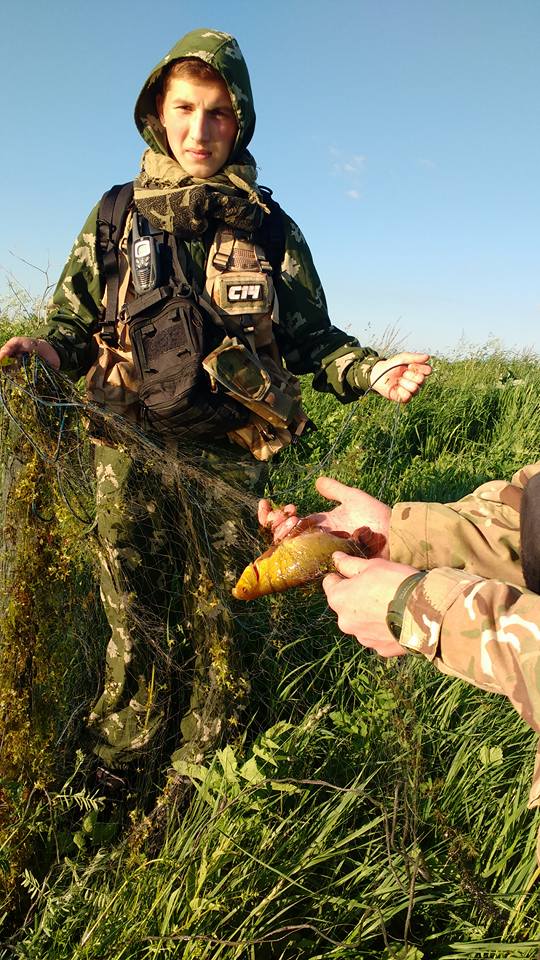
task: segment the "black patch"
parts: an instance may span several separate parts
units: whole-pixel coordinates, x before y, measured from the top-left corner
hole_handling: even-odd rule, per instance
[[[227,283],[227,300],[231,303],[237,303],[242,302],[251,303],[263,300],[263,289],[261,283]]]

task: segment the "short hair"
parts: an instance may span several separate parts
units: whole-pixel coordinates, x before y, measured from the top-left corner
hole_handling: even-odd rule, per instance
[[[160,92],[162,96],[166,96],[170,82],[174,78],[184,78],[201,82],[224,82],[220,74],[212,67],[204,61],[198,58],[191,57],[175,60],[170,64],[166,68],[162,75]]]

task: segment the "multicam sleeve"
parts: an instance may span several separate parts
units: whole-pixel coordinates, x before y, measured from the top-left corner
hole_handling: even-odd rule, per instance
[[[344,403],[351,402],[368,389],[370,369],[380,358],[375,350],[362,347],[356,338],[332,325],[328,313],[325,295],[306,241],[299,227],[291,218],[283,213],[285,229],[285,251],[280,279],[277,284],[280,323],[277,333],[278,342],[288,368],[294,374],[314,373],[313,387],[320,392],[332,392]]]
[[[462,679],[485,690],[505,695],[523,719],[535,730],[540,732],[540,596],[500,580],[488,579],[442,567],[427,574],[412,593],[405,612],[400,644],[408,650],[423,654],[442,672]],[[531,805],[540,805],[540,750],[529,800]]]
[[[104,286],[97,263],[96,238],[98,205],[95,206],[75,242],[49,305],[45,325],[38,333],[54,346],[60,357],[61,369],[75,380],[86,373],[91,363],[90,347],[96,324],[102,313],[102,299]]]
[[[520,508],[523,491],[529,479],[540,472],[540,462],[524,467],[515,474],[511,481],[493,481],[485,484],[458,502],[449,504],[427,503],[399,503],[392,509],[390,531],[390,556],[393,561],[411,565],[419,569],[433,569],[437,567],[451,567],[455,570],[468,571],[489,579],[495,578],[522,586],[524,582],[520,562]]]

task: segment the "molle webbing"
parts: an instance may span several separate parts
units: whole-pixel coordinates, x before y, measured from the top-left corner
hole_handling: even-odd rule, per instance
[[[116,322],[118,311],[118,303],[121,280],[118,250],[134,195],[134,185],[131,181],[122,185],[115,185],[103,195],[99,205],[97,221],[98,229],[96,245],[98,260],[101,264],[107,292],[107,302],[104,316],[100,328],[102,339],[113,347],[116,342]],[[260,191],[265,204],[269,211],[264,217],[261,225],[256,232],[256,240],[264,249],[275,281],[280,275],[282,262],[285,254],[286,239],[280,205],[271,196],[271,190],[261,186]]]
[[[268,347],[273,341],[274,288],[272,280],[272,268],[261,245],[241,232],[232,230],[225,226],[219,226],[208,255],[206,274],[205,298],[217,312],[229,336],[245,338],[254,352],[263,347]]]
[[[265,460],[301,433],[307,421],[301,407],[299,381],[283,368],[273,329],[277,316],[272,279],[279,279],[285,250],[285,232],[281,210],[264,187],[262,193],[265,213],[259,228],[244,230],[236,223],[231,231],[227,218],[217,218],[215,241],[208,257],[207,270],[221,289],[222,310],[211,296],[198,297],[186,280],[179,258],[178,237],[171,231],[160,232],[160,287],[128,300],[121,318],[118,312],[123,283],[130,275],[124,244],[129,214],[134,202],[133,183],[115,186],[102,197],[98,212],[97,253],[106,285],[105,312],[97,333],[102,355],[93,368],[101,403],[111,387],[122,393],[124,382],[114,384],[120,344],[123,352],[122,364],[132,370],[135,380],[131,393],[138,402],[143,423],[159,433],[181,437],[225,436],[249,450],[256,459]],[[291,418],[275,423],[274,409],[261,401],[256,411],[230,393],[210,392],[201,360],[216,346],[215,336],[222,327],[228,336],[240,334],[253,350],[262,350],[263,362],[273,384],[274,406],[277,393],[290,400]],[[212,256],[223,254],[223,263],[212,266]],[[220,252],[219,234],[224,234],[225,244]],[[232,205],[239,198],[228,197]]]
[[[262,249],[257,250],[253,243],[247,243],[243,245],[237,244],[234,232],[228,229],[219,230],[219,244],[217,250],[211,257],[212,266],[221,271],[233,270],[243,272],[262,271],[270,274],[272,268]]]

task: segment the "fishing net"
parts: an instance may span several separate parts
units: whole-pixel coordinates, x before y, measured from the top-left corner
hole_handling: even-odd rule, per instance
[[[2,417],[2,509],[1,594],[6,615],[2,627],[2,775],[16,775],[24,756],[28,774],[40,775],[45,766],[65,767],[78,744],[109,768],[135,771],[149,786],[171,762],[198,761],[225,739],[239,738],[248,726],[258,727],[267,720],[262,673],[269,668],[276,627],[261,604],[240,610],[230,591],[245,564],[262,549],[256,522],[256,503],[264,487],[264,470],[229,444],[175,447],[155,441],[123,420],[89,404],[71,383],[35,358],[13,373],[6,368],[0,377]]]
[[[34,781],[44,775],[68,776],[76,747],[82,747],[92,779],[98,765],[126,776],[139,797],[154,794],[168,768],[182,773],[188,763],[199,763],[222,742],[249,741],[277,718],[287,687],[286,676],[300,672],[323,651],[326,629],[313,630],[314,621],[333,622],[320,591],[314,590],[242,604],[230,595],[241,571],[265,546],[256,522],[257,500],[272,487],[266,467],[229,442],[178,445],[154,439],[123,419],[88,402],[77,386],[35,357],[0,372],[1,460],[3,546],[0,555],[0,591],[6,615],[1,629],[2,692],[0,776]],[[304,441],[308,464],[291,448],[272,471],[277,502],[295,501],[306,513],[314,504],[313,479],[332,461],[337,444],[347,445],[357,417],[355,404],[344,418],[340,410],[326,417],[324,440]],[[286,716],[302,716],[306,704],[297,691]],[[392,458],[393,440],[375,479],[379,496],[385,466]],[[284,670],[283,649],[289,659]]]
[[[366,956],[385,956],[387,943],[433,942],[477,939],[480,922],[485,936],[508,938],[511,921],[528,942],[538,934],[534,822],[526,808],[534,749],[531,737],[509,705],[440,675],[418,657],[383,662],[339,633],[320,589],[290,591],[242,605],[229,592],[242,567],[262,551],[254,510],[264,482],[231,447],[167,449],[87,403],[72,384],[36,361],[0,371],[2,507],[0,673],[0,912],[26,918],[16,936],[35,936],[34,956],[72,956],[80,947],[82,922],[97,940],[92,956],[132,956],[137,935],[153,945],[148,956],[176,956],[186,936],[194,956],[213,956],[225,939],[222,956],[239,957],[286,921],[291,947],[275,947],[282,957],[351,956],[366,942]],[[306,395],[310,416],[325,428],[310,434],[271,468],[274,501],[296,501],[302,514],[317,508],[312,480],[326,470],[385,499],[456,499],[484,478],[509,474],[538,451],[538,370],[520,385],[497,388],[498,372],[473,366],[468,390],[452,369],[406,411],[369,397],[343,412],[332,397]],[[188,803],[169,806],[168,841],[155,859],[145,820],[133,810],[134,829],[108,852],[114,825],[112,807],[91,808],[88,787],[80,790],[73,770],[87,783],[94,762],[136,779],[130,802],[149,811],[171,765],[179,777],[200,771]],[[17,909],[1,887],[24,883]],[[146,910],[148,884],[158,882],[170,874]]]
[[[291,447],[271,470],[272,488],[260,465],[231,444],[169,446],[154,440],[118,417],[88,403],[71,382],[34,358],[18,368],[4,367],[0,375],[2,517],[3,539],[0,555],[0,587],[5,614],[1,628],[1,776],[19,779],[21,770],[31,782],[55,770],[65,777],[77,748],[107,768],[136,774],[139,795],[152,791],[172,764],[178,772],[226,742],[249,741],[283,714],[295,721],[328,689],[327,677],[315,680],[313,665],[323,657],[334,622],[320,590],[293,592],[245,604],[232,599],[231,589],[245,565],[261,552],[264,544],[255,519],[258,497],[270,489],[276,502],[295,501],[303,513],[317,507],[312,480],[326,469],[384,499],[412,499],[422,494],[440,497],[451,473],[453,498],[472,488],[477,476],[457,475],[444,430],[440,432],[440,457],[431,456],[429,467],[417,454],[428,440],[432,447],[436,436],[429,428],[434,403],[450,420],[447,432],[452,439],[464,423],[462,406],[441,405],[433,392],[405,413],[370,396],[343,413],[332,397],[318,396],[315,417],[325,428],[307,435],[300,448]],[[502,416],[508,404],[501,390],[491,389],[464,402],[481,404],[478,421],[485,419],[485,400],[499,403]],[[451,390],[446,397],[463,398],[463,390]],[[492,448],[485,453],[492,473]],[[479,461],[474,432],[476,475]]]

